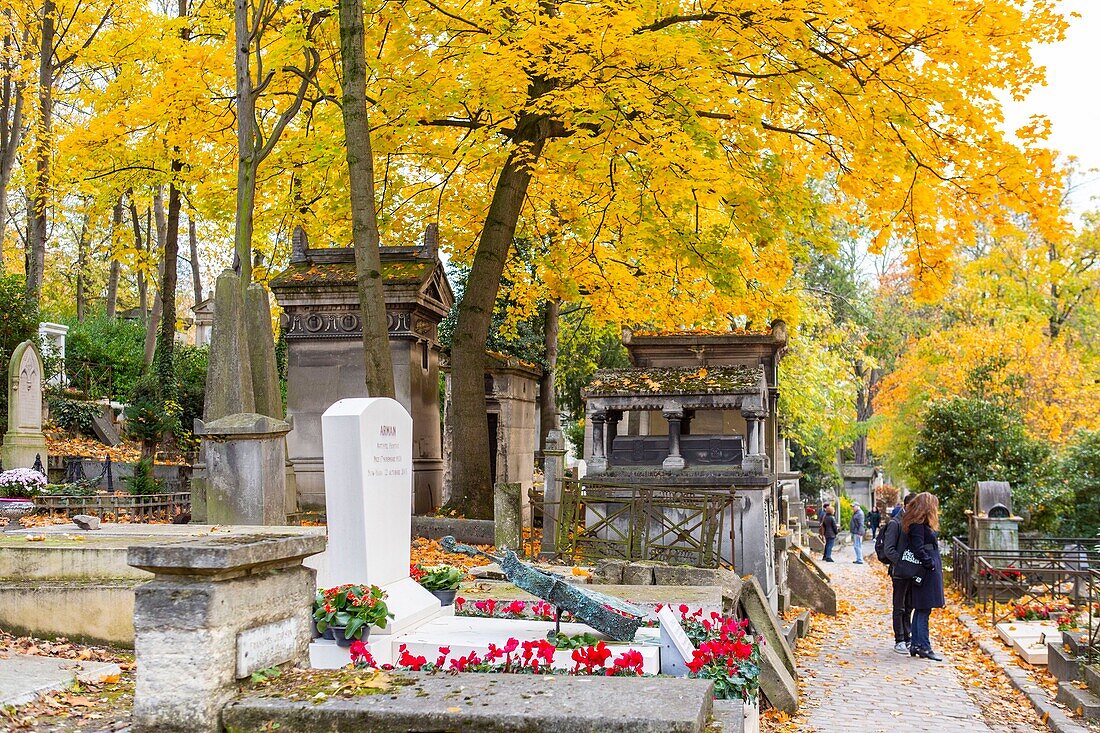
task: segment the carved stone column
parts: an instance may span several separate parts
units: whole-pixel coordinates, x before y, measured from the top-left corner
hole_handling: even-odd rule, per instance
[[[683,418],[683,411],[678,409],[674,410],[666,410],[662,413],[668,423],[668,455],[662,463],[662,467],[667,470],[679,470],[685,468],[685,462],[680,452],[681,422]]]
[[[594,473],[605,471],[607,467],[607,461],[605,449],[605,430],[604,428],[607,416],[606,411],[595,412],[591,415],[592,431],[592,441],[591,460],[588,466],[589,472]]]
[[[745,453],[742,460],[742,469],[747,472],[762,474],[768,472],[768,458],[765,452],[765,440],[764,436],[765,424],[765,415],[749,411],[743,411],[747,429]]]
[[[614,442],[618,432],[618,425],[622,418],[622,412],[609,410],[606,417],[605,444],[605,455],[610,465],[614,447]]]

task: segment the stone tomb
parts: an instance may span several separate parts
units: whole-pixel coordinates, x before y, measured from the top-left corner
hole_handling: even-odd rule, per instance
[[[1014,515],[1011,486],[1008,482],[998,481],[980,481],[976,486],[973,510],[968,513],[970,546],[976,550],[985,550],[1012,553],[1019,552],[1019,525],[1023,519]],[[990,562],[999,564],[1006,561],[1002,558],[991,558]]]
[[[1055,621],[1043,621],[1039,622],[1003,622],[996,625],[996,630],[1001,639],[1012,648],[1016,654],[1030,664],[1039,665],[1046,665],[1048,661],[1048,651],[1047,642],[1060,640],[1062,636]]]
[[[8,371],[8,428],[3,438],[2,457],[3,469],[30,468],[35,464],[36,458],[40,457],[43,466],[47,465],[47,452],[42,426],[43,419],[42,398],[43,364],[37,348],[31,341],[24,341],[15,348],[10,361]]]
[[[778,431],[778,365],[787,345],[787,325],[777,320],[767,333],[741,334],[680,333],[667,335],[643,335],[624,330],[623,339],[633,367],[598,371],[585,390],[587,484],[606,496],[629,495],[633,489],[667,505],[658,510],[640,509],[649,518],[645,526],[631,526],[633,514],[614,501],[586,502],[585,526],[613,525],[596,531],[592,550],[631,536],[629,553],[642,546],[642,556],[631,555],[628,559],[696,563],[701,544],[724,565],[733,565],[741,575],[755,575],[775,612],[779,607],[786,554],[776,552],[776,536],[780,529],[777,457],[781,446]],[[678,493],[724,503],[727,508],[700,512],[675,506]],[[622,544],[606,551],[606,556],[626,554]],[[599,490],[600,486],[623,487],[621,492]],[[714,538],[702,538],[703,532],[714,532]],[[703,526],[712,518],[719,527]]]
[[[401,405],[388,398],[356,398],[341,400],[328,409],[322,419],[326,475],[325,479],[329,545],[324,553],[306,562],[317,569],[319,587],[330,587],[345,583],[376,584],[388,593],[387,604],[396,617],[383,630],[373,632],[368,642],[372,654],[380,663],[393,662],[402,643],[414,654],[437,655],[439,646],[449,646],[453,653],[475,651],[484,656],[490,644],[502,645],[511,637],[523,640],[544,638],[554,626],[553,622],[453,617],[453,606],[441,608],[437,599],[409,577],[411,516],[408,499],[412,477],[411,444],[412,420]],[[310,663],[316,668],[336,668],[348,664],[349,652],[332,641],[316,640],[310,646]],[[634,647],[643,655],[645,671],[655,673],[660,669],[659,643],[655,629],[641,630],[636,644],[616,648],[621,652]],[[571,667],[570,650],[562,650],[554,664]],[[583,624],[563,624],[569,633],[593,632]]]

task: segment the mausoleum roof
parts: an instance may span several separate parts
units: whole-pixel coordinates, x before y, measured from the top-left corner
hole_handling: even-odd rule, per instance
[[[764,377],[763,366],[737,366],[716,367],[639,367],[598,370],[585,390],[585,395],[589,397],[653,395],[756,394]]]
[[[354,284],[356,280],[356,269],[354,261],[334,262],[320,262],[306,261],[292,263],[270,282],[272,286],[319,283],[332,284]],[[383,280],[387,282],[401,282],[420,283],[429,276],[436,265],[435,261],[411,258],[398,260],[383,260],[381,270]]]

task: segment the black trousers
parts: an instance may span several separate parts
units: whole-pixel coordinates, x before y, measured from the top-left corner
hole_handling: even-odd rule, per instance
[[[895,579],[891,580],[893,585],[892,599],[893,615],[893,627],[895,639],[895,643],[910,641],[911,636],[912,606],[912,581],[908,579]]]

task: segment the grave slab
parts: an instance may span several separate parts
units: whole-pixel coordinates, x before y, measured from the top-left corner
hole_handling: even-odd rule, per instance
[[[723,589],[718,586],[650,586],[589,584],[586,589],[612,596],[637,605],[654,608],[658,605],[670,605],[675,608],[681,604],[687,605],[691,610],[702,609],[705,616],[713,612],[723,612]],[[457,594],[470,602],[491,598],[498,601],[539,601],[536,597],[507,582],[476,581],[464,583]]]
[[[22,705],[32,701],[40,694],[68,688],[75,681],[94,683],[107,676],[119,674],[120,668],[114,663],[79,661],[51,657],[13,654],[5,658],[0,658],[0,707]]]
[[[1037,621],[1035,622],[1004,622],[997,624],[995,628],[999,636],[1007,645],[1012,646],[1015,640],[1036,640],[1043,636],[1050,640],[1058,640],[1063,638],[1055,623],[1048,621]]]
[[[404,643],[410,653],[432,659],[439,656],[438,648],[442,646],[450,648],[452,657],[475,652],[484,657],[491,643],[501,647],[510,638],[515,638],[521,642],[546,638],[548,633],[555,628],[554,623],[545,621],[450,616],[437,618],[405,633],[394,635],[371,634],[368,644],[371,654],[379,664],[394,663],[399,653],[399,647]],[[629,644],[608,643],[614,657],[630,649],[637,650],[643,657],[643,671],[650,675],[661,672],[661,651],[657,628],[643,628],[638,631],[635,641]],[[310,644],[310,666],[314,668],[331,669],[347,666],[351,657],[348,649],[338,647],[333,641],[315,640]],[[586,625],[578,623],[561,623],[561,632],[572,635],[587,633],[600,638],[606,638]],[[553,666],[560,669],[572,668],[571,650],[559,650],[555,656]]]
[[[226,729],[238,731],[278,730],[282,733],[312,733],[321,729],[333,733],[349,733],[367,730],[377,733],[406,733],[410,731],[451,731],[465,733],[528,733],[533,730],[565,733],[702,733],[711,714],[710,681],[661,678],[584,677],[485,674],[430,675],[404,672],[398,676],[413,683],[395,687],[389,694],[368,695],[352,699],[329,699],[319,703],[253,696],[229,704],[222,713]]]

